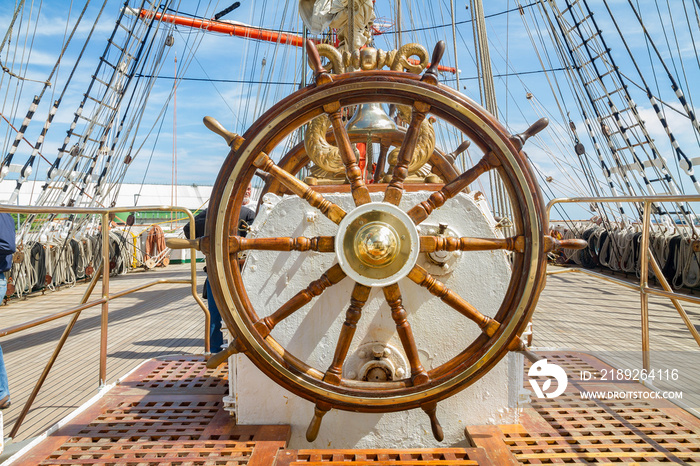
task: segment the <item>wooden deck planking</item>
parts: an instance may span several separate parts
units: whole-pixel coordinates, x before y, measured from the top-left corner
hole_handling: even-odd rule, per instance
[[[546,286],[540,297],[533,319],[533,346],[537,348],[561,348],[587,352],[619,369],[642,370],[640,295],[635,291],[582,274],[571,273],[562,275],[552,275],[548,277]],[[652,383],[656,389],[683,392],[681,403],[695,415],[700,416],[700,349],[669,299],[649,296],[650,343],[650,355],[652,370],[678,369],[678,381],[657,379]],[[696,328],[700,330],[700,306],[688,303],[682,304]],[[561,270],[557,266],[549,270]]]
[[[201,353],[203,349],[204,314],[191,296],[189,285],[179,284],[160,284],[110,302],[110,323],[108,334],[107,382],[113,382],[145,360],[159,355]],[[67,415],[97,392],[99,368],[100,306],[83,311],[24,423],[16,440],[34,436]],[[5,413],[5,434],[7,435],[70,319],[69,316],[17,334],[0,338],[8,371],[13,405]],[[81,284],[73,288],[64,288],[59,291],[36,295],[24,300],[11,300],[9,305],[0,307],[0,324],[3,328],[76,306],[88,284]],[[189,279],[189,264],[110,278],[110,289],[112,293],[160,278]],[[101,290],[100,283],[93,292],[93,298],[100,296]],[[200,272],[200,284],[205,280]]]

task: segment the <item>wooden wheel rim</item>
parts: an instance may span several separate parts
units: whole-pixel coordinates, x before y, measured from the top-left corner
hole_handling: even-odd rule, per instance
[[[543,203],[529,166],[510,141],[507,132],[496,120],[470,99],[444,86],[433,86],[422,82],[412,74],[377,71],[334,76],[334,83],[298,91],[264,114],[244,135],[245,141],[238,151],[232,151],[224,164],[214,187],[209,217],[207,223],[208,235],[213,238],[211,252],[206,261],[214,296],[228,327],[239,339],[248,357],[265,373],[282,386],[311,401],[325,403],[337,408],[357,411],[378,412],[395,411],[414,408],[429,402],[443,399],[466,387],[485,374],[508,352],[507,346],[523,329],[531,315],[544,280],[543,249]],[[262,151],[269,151],[292,130],[323,112],[322,106],[338,100],[343,106],[375,101],[410,104],[414,101],[427,102],[432,106],[430,112],[451,124],[466,134],[486,152],[491,149],[502,164],[499,172],[515,205],[514,220],[518,233],[526,237],[524,253],[516,255],[506,295],[495,317],[502,325],[492,338],[482,334],[459,355],[430,372],[431,382],[416,386],[393,382],[382,384],[382,390],[375,385],[349,382],[336,386],[322,381],[323,373],[307,366],[290,355],[281,356],[284,351],[271,336],[263,339],[252,327],[257,317],[243,286],[239,271],[229,259],[227,236],[235,233],[242,195],[236,188],[248,184],[256,171],[251,162]]]

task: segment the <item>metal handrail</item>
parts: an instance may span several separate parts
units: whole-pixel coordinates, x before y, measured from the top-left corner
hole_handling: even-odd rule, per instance
[[[99,305],[101,306],[99,379],[99,388],[106,385],[107,334],[109,309],[109,301],[159,284],[172,283],[190,283],[192,296],[205,314],[204,338],[204,353],[210,353],[210,343],[209,330],[211,318],[207,307],[197,293],[196,262],[196,249],[190,249],[190,280],[176,279],[159,279],[125,290],[113,294],[109,293],[109,235],[105,233],[102,237],[102,263],[93,276],[79,306],[13,326],[0,329],[0,337],[30,329],[65,316],[72,315],[71,321],[66,327],[53,353],[41,374],[13,427],[9,437],[15,438],[23,422],[80,315],[83,310]],[[53,206],[13,206],[0,204],[0,213],[53,214],[88,214],[101,216],[101,231],[109,231],[110,215],[114,213],[149,211],[179,212],[186,215],[190,223],[190,239],[195,239],[194,217],[189,209],[176,206],[113,207],[107,208],[92,208]],[[101,276],[102,280],[102,293],[99,299],[88,301]]]
[[[675,202],[700,202],[700,195],[672,195],[668,196],[630,196],[608,197],[557,198],[550,201],[546,207],[547,218],[549,221],[551,209],[555,204],[570,203],[611,203],[630,202],[644,204],[640,248],[641,252],[640,263],[640,283],[637,285],[609,277],[603,274],[577,267],[568,268],[561,271],[548,271],[547,275],[576,272],[586,274],[600,279],[636,290],[640,292],[640,304],[642,331],[642,360],[644,369],[650,370],[649,312],[648,303],[649,295],[655,295],[670,299],[695,341],[700,347],[700,335],[692,323],[681,302],[683,301],[700,304],[700,298],[674,292],[662,272],[649,246],[649,238],[651,222],[651,207],[652,203]],[[649,265],[664,290],[659,290],[648,285]]]

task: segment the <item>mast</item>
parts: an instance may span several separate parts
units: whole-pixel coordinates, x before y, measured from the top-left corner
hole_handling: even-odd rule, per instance
[[[497,103],[489,50],[483,6],[482,0],[471,0],[471,13],[473,22],[475,47],[478,56],[477,64],[480,69],[479,78],[479,85],[482,105],[498,119]],[[503,218],[512,218],[511,211],[504,185],[497,173],[490,171],[489,176],[491,191],[492,208],[495,216]],[[510,229],[504,225],[503,232],[507,235]]]
[[[454,60],[455,65],[456,89],[458,91],[460,91],[460,82],[459,71],[457,47],[456,34],[456,21],[454,5],[454,0],[450,0],[451,16],[451,25],[453,38]]]
[[[486,31],[485,18],[482,0],[471,0],[472,7],[471,11],[474,28],[474,33],[475,47],[478,57],[478,65],[481,71],[478,82],[480,87],[482,105],[498,119],[498,115],[497,104],[489,51],[488,40]]]
[[[355,47],[355,41],[354,43],[355,36],[354,25],[355,21],[354,0],[350,0],[347,4],[348,24],[347,30],[346,45],[346,49],[351,55],[354,51]],[[354,71],[354,68],[351,63],[348,67],[348,71]]]
[[[397,51],[401,47],[402,43],[402,39],[401,18],[401,0],[397,0],[396,5],[397,5],[396,10],[396,22],[397,26],[396,45]]]
[[[172,164],[171,205],[177,205],[177,137],[177,75],[177,56],[175,53],[174,62],[174,70],[173,91],[173,147]],[[170,228],[173,229],[173,212],[170,212],[171,222]]]

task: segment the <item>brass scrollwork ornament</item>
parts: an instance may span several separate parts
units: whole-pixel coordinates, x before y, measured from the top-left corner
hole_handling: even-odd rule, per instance
[[[317,44],[316,48],[320,56],[329,61],[327,67],[331,74],[342,74],[352,69],[365,71],[378,70],[386,67],[394,71],[403,71],[419,74],[426,69],[429,59],[428,51],[421,45],[416,43],[408,43],[396,50],[386,51],[369,47],[350,53],[346,51],[342,52],[329,44]],[[308,180],[313,183],[332,184],[342,182],[345,176],[345,167],[340,157],[338,148],[327,141],[326,134],[330,126],[329,117],[324,114],[311,121],[308,125],[304,141],[306,153],[313,164],[310,170],[312,178]],[[414,156],[408,169],[410,177],[422,179],[430,174],[431,168],[427,163],[435,148],[435,131],[430,121],[426,119],[422,122]],[[397,105],[399,117],[406,123],[410,122],[412,109],[408,106]],[[389,165],[395,165],[398,149],[396,149],[389,154]]]

